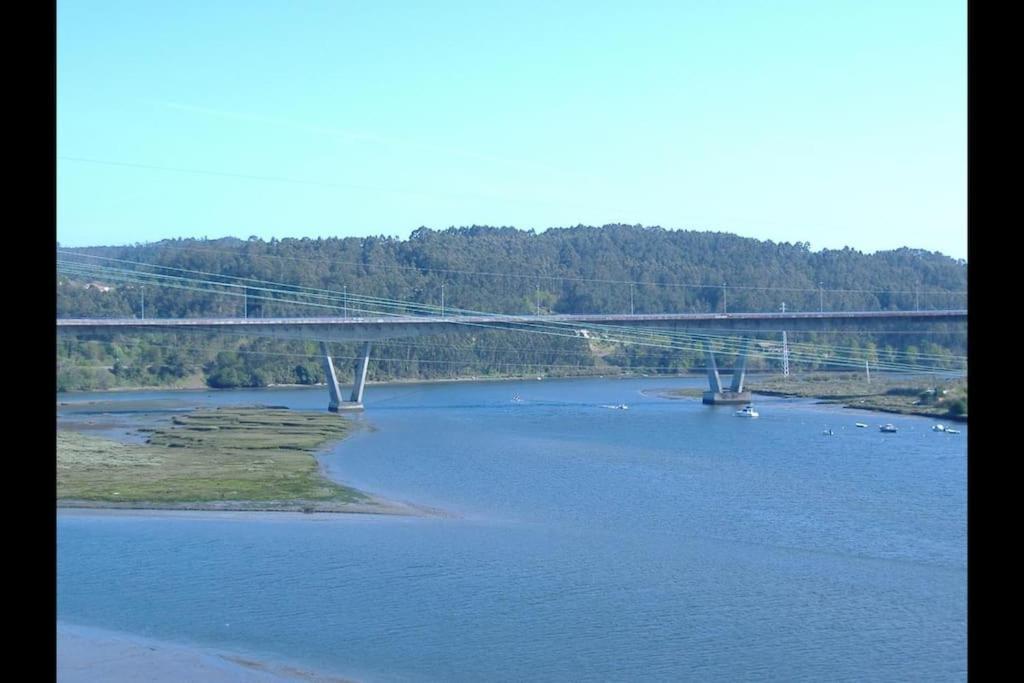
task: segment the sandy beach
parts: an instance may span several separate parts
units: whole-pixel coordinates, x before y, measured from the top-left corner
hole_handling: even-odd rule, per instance
[[[70,624],[57,621],[57,680],[63,683],[112,683],[144,681],[160,682],[201,681],[212,683],[267,683],[298,682],[351,683],[353,679],[302,668],[290,664],[257,659],[240,654],[149,639],[124,633]]]

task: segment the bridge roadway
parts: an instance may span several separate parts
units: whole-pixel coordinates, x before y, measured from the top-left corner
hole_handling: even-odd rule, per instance
[[[57,332],[129,331],[133,332],[218,331],[286,339],[338,342],[370,341],[441,334],[478,328],[525,329],[540,325],[570,326],[575,329],[585,329],[589,325],[636,326],[680,330],[712,330],[744,332],[820,331],[850,329],[880,331],[911,323],[967,322],[967,310],[928,310],[924,311],[890,311],[753,313],[533,315],[401,316],[374,317],[245,318],[131,319],[57,319]]]
[[[361,410],[372,341],[489,329],[520,330],[541,329],[584,330],[591,326],[613,326],[650,327],[671,330],[730,331],[734,333],[756,333],[855,329],[882,332],[911,323],[961,323],[967,320],[967,310],[930,310],[926,311],[808,312],[763,313],[530,315],[418,316],[279,318],[106,319],[57,319],[57,333],[138,332],[225,332],[237,335],[320,342],[323,365],[330,397],[329,410]],[[713,353],[708,349],[708,372],[710,389],[704,396],[704,403],[746,403],[751,395],[743,390],[747,352],[740,352],[730,389],[723,388]],[[336,369],[327,342],[364,342],[362,352],[354,363],[352,392],[349,400],[342,400]]]

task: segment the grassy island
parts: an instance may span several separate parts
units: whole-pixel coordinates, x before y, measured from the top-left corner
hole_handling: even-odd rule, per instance
[[[813,373],[806,375],[779,376],[750,378],[746,388],[756,394],[819,399],[823,403],[841,404],[848,408],[903,414],[918,415],[963,422],[967,422],[967,379],[912,379],[886,376],[873,378],[869,383],[863,375],[835,373]],[[667,393],[671,396],[701,398],[703,389],[679,389]]]
[[[147,444],[126,444],[67,431],[57,432],[57,496],[59,505],[82,506],[260,510],[342,511],[378,504],[365,494],[321,477],[313,452],[326,443],[344,438],[352,428],[349,420],[335,414],[263,408],[224,408],[199,410],[174,418],[171,426],[152,430]]]
[[[799,377],[775,377],[760,379],[750,385],[750,390],[759,394],[817,398],[826,403],[839,403],[848,408],[932,417],[963,422],[967,422],[967,379],[926,379],[893,377],[889,376],[872,378],[869,383],[863,375],[827,373],[813,373]]]

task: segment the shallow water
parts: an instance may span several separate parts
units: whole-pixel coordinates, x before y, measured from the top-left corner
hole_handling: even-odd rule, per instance
[[[65,621],[306,663],[313,668],[379,681],[580,680],[963,680],[966,676],[966,426],[960,436],[931,432],[932,420],[845,410],[803,400],[757,399],[758,420],[735,418],[732,409],[660,397],[656,390],[702,386],[697,379],[586,380],[368,387],[362,423],[369,427],[333,448],[323,461],[331,476],[385,497],[456,512],[458,519],[415,518],[262,516],[188,518],[61,513],[58,518],[58,616]],[[321,388],[218,392],[154,392],[61,396],[67,415],[98,399],[125,424],[143,424],[158,411],[209,405],[262,403],[323,410],[327,392]],[[898,434],[878,433],[882,422],[897,424]]]

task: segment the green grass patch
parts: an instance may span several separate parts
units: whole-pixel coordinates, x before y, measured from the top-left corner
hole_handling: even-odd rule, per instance
[[[57,432],[57,500],[152,502],[274,501],[357,502],[369,500],[364,493],[331,482],[320,475],[313,452],[328,442],[343,438],[352,427],[342,415],[259,408],[235,408],[198,411],[174,418],[172,426],[153,430],[147,445],[125,444],[68,431]]]
[[[814,398],[830,403],[841,403],[847,407],[884,412],[911,414],[962,421],[967,420],[967,379],[949,380],[932,380],[889,377],[878,377],[869,382],[862,374],[842,374],[813,373],[806,375],[759,377],[748,382],[747,389],[753,392],[768,395]],[[686,388],[666,392],[670,397],[702,397],[703,389]]]
[[[863,374],[833,374],[817,373],[803,377],[799,376],[758,378],[748,384],[748,390],[762,394],[815,398],[829,402],[841,403],[852,408],[962,420],[966,420],[967,379],[946,380],[887,377],[877,377],[868,382]]]
[[[683,388],[681,389],[674,389],[664,393],[669,396],[675,397],[698,398],[702,398],[705,390],[697,388]]]

